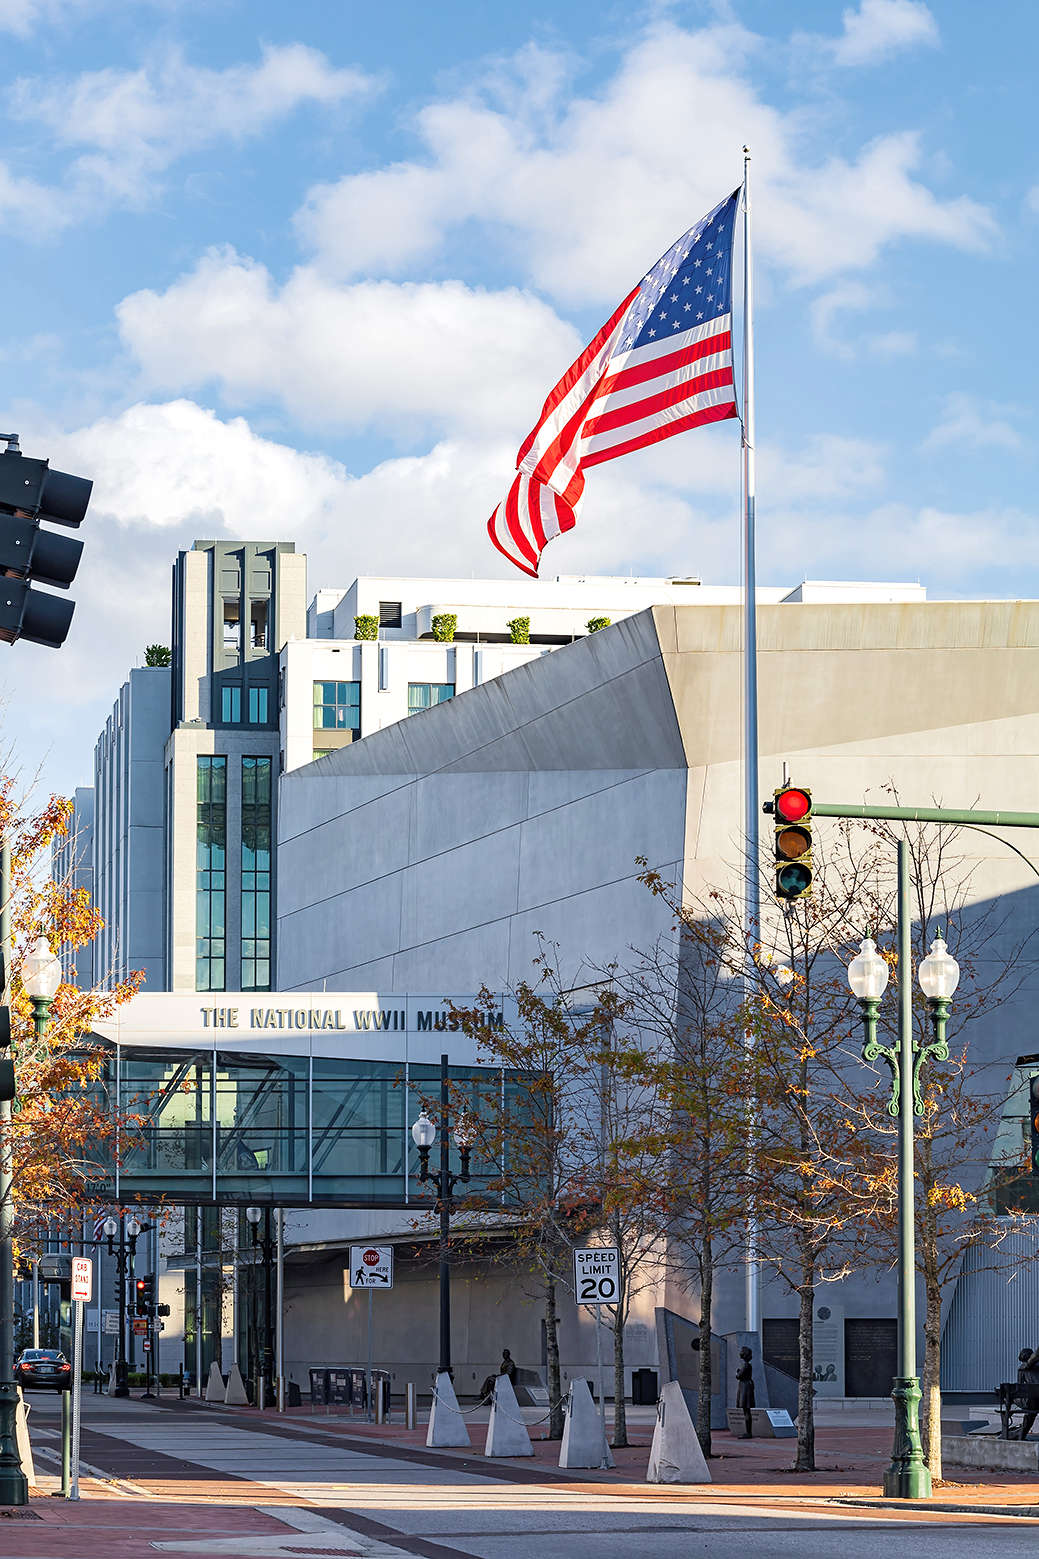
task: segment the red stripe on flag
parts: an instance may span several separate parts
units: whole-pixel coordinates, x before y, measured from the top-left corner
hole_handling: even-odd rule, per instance
[[[636,438],[620,444],[616,444],[601,452],[583,455],[582,466],[596,465],[647,446],[684,431],[709,423],[739,417],[738,409],[734,401],[711,407],[678,421],[666,422]]]
[[[614,329],[640,291],[640,286],[634,289],[623,302],[553,389],[545,401],[540,418],[517,453],[517,468],[535,442],[538,433],[547,419],[591,365]]]
[[[583,430],[583,437],[588,438],[662,412],[701,393],[733,383],[732,367],[714,370],[637,401],[588,419]]]
[[[657,378],[702,358],[731,349],[731,332],[726,330],[685,347],[677,352],[648,360],[640,364],[622,369],[604,378],[599,386],[600,394],[607,395],[618,389]]]

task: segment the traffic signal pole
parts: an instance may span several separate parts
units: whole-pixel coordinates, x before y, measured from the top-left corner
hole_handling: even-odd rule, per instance
[[[891,1463],[884,1473],[884,1496],[902,1499],[928,1498],[932,1491],[929,1471],[923,1455],[919,1425],[920,1384],[916,1371],[916,1226],[914,1112],[918,1106],[918,1068],[931,1052],[939,1059],[949,1054],[944,1041],[948,1002],[941,999],[930,1000],[936,1043],[919,1049],[914,1046],[912,1024],[911,923],[909,844],[904,839],[898,840],[897,944],[898,966],[898,1050],[884,1052],[893,1070],[893,1113],[897,1099],[898,1139],[898,1373],[894,1381],[895,1431]],[[1039,828],[1039,813],[991,811],[937,807],[896,807],[813,803],[810,810],[815,817],[945,824],[950,826]],[[862,1002],[875,1041],[876,1003]],[[764,809],[776,814],[778,831],[783,790]]]

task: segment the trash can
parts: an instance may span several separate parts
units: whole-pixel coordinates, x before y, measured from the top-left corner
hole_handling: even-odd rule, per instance
[[[650,1368],[643,1368],[632,1371],[632,1405],[655,1405],[658,1399],[658,1372]]]

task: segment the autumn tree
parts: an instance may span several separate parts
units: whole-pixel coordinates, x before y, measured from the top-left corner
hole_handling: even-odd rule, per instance
[[[602,1208],[590,1153],[589,1122],[596,1095],[596,1070],[602,1057],[603,1037],[617,1015],[616,999],[608,990],[596,993],[591,1001],[577,1003],[560,977],[551,947],[540,941],[533,981],[520,981],[509,994],[512,1015],[501,1031],[487,1029],[485,1013],[500,998],[482,989],[475,1011],[454,1010],[463,1030],[479,1043],[482,1058],[508,1070],[515,1080],[503,1093],[487,1091],[473,1117],[480,1157],[493,1166],[487,1181],[488,1212],[474,1236],[486,1246],[492,1233],[508,1228],[509,1238],[497,1258],[519,1263],[530,1275],[544,1300],[551,1438],[561,1438],[564,1424],[558,1325],[558,1291],[572,1292],[572,1252],[575,1244],[603,1226]]]
[[[729,972],[724,930],[716,922],[683,916],[673,887],[657,873],[644,868],[642,880],[676,912],[675,935],[634,959],[614,980],[625,1007],[624,1027],[632,1038],[616,1062],[655,1096],[655,1108],[648,1120],[650,1143],[632,1143],[633,1152],[649,1146],[656,1172],[646,1188],[645,1215],[654,1222],[656,1238],[666,1249],[666,1267],[699,1293],[701,1338],[698,1362],[697,1435],[705,1455],[711,1455],[711,1323],[715,1272],[720,1262],[728,1261],[744,1234],[748,1183],[746,1079],[744,1069],[744,1036],[738,1022],[742,988]]]
[[[49,875],[51,849],[67,837],[73,803],[53,795],[39,811],[17,799],[13,777],[0,777],[0,836],[9,843],[11,940],[6,978],[6,1003],[10,1007],[16,1091],[8,1144],[13,1170],[13,1205],[5,1210],[21,1246],[32,1247],[35,1231],[59,1207],[82,1207],[89,1201],[88,1184],[97,1179],[99,1163],[113,1161],[117,1133],[133,1127],[133,1120],[119,1119],[101,1085],[107,1055],[88,1038],[96,1021],[107,1017],[136,991],[142,975],[136,974],[106,990],[83,991],[66,979],[59,985],[44,1025],[36,1023],[33,1004],[21,985],[20,968],[29,949],[42,934],[56,953],[63,951],[72,957],[95,938],[103,923],[86,890]]]
[[[1002,1270],[1010,1265],[1008,1234],[1030,1215],[1004,1197],[997,1206],[983,1192],[991,1144],[1005,1102],[1004,1066],[982,1061],[971,1042],[995,1013],[1017,997],[1036,967],[1037,937],[1033,931],[1015,932],[1010,912],[998,901],[974,904],[974,867],[962,852],[960,829],[944,826],[876,822],[869,831],[893,861],[899,838],[907,840],[910,867],[912,967],[905,972],[912,985],[913,1040],[919,1052],[934,1040],[931,1015],[917,973],[936,936],[942,934],[960,966],[960,980],[946,1024],[947,1055],[932,1054],[920,1070],[915,1131],[915,1200],[918,1266],[924,1285],[924,1343],[921,1432],[932,1480],[941,1480],[941,1333],[944,1296],[958,1276],[963,1252],[972,1246],[984,1250],[983,1265]],[[863,1232],[876,1258],[895,1264],[897,1249],[897,1124],[886,1110],[891,1076],[879,1062],[875,1087],[859,1089],[849,1098],[866,1152],[846,1186],[851,1199],[862,1196]],[[880,1008],[879,1036],[891,1050],[897,1043],[897,1002],[888,997]],[[887,952],[894,993],[901,977],[894,950]],[[886,926],[893,949],[894,926]]]

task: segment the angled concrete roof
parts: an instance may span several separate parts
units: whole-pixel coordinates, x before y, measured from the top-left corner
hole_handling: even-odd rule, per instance
[[[738,607],[655,607],[545,656],[291,773],[285,782],[321,777],[555,770],[636,770],[692,767],[738,759],[741,745],[742,615]],[[759,608],[759,710],[761,755],[980,722],[1039,711],[1039,601],[785,604]]]

